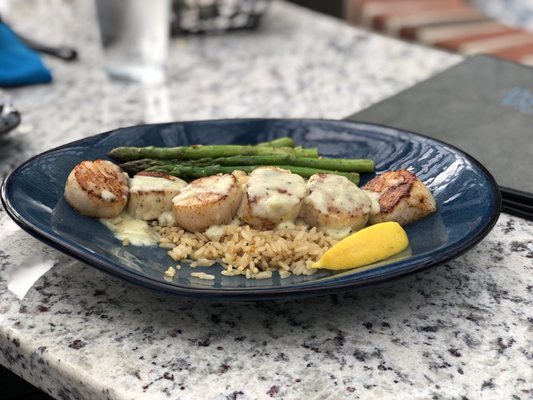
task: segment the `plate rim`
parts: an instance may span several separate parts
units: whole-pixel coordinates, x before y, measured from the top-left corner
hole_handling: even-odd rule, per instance
[[[360,121],[319,118],[225,118],[217,119],[195,120],[133,125],[110,130],[75,140],[37,154],[26,160],[7,175],[0,188],[0,198],[7,215],[26,232],[42,242],[70,256],[102,271],[126,280],[131,283],[173,295],[214,300],[269,300],[293,297],[311,296],[343,292],[397,279],[452,260],[467,252],[484,238],[492,229],[496,223],[501,212],[502,202],[501,191],[494,178],[484,165],[466,152],[450,144],[423,134],[385,125]],[[91,250],[76,244],[77,248],[65,241],[38,228],[19,213],[8,197],[7,188],[14,176],[28,165],[48,154],[75,146],[80,143],[97,137],[101,139],[113,133],[132,128],[161,126],[177,124],[200,123],[239,122],[243,121],[294,121],[317,122],[357,125],[362,129],[376,127],[382,133],[389,135],[383,129],[429,140],[452,150],[468,160],[485,175],[490,184],[489,188],[494,200],[488,217],[480,229],[449,251],[440,251],[438,256],[418,255],[411,259],[411,264],[416,261],[410,268],[402,269],[396,273],[376,276],[370,275],[365,280],[352,281],[340,278],[340,280],[331,279],[325,287],[322,281],[310,282],[285,287],[221,288],[183,286],[160,281],[124,268],[117,268],[115,263],[102,256],[96,257]],[[386,265],[388,266],[405,262],[405,259]]]

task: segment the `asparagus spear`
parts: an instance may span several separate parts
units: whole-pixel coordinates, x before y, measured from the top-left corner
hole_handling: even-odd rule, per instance
[[[345,172],[352,172],[365,173],[374,171],[374,161],[369,159],[316,158],[307,158],[297,157],[290,155],[283,154],[279,155],[243,156],[234,156],[221,158],[207,159],[201,159],[188,161],[172,160],[165,161],[161,160],[144,159],[126,162],[120,166],[129,173],[135,173],[157,165],[172,164],[203,166],[215,165],[228,166],[263,165],[286,165],[306,167]]]
[[[294,142],[292,138],[288,137],[283,137],[281,138],[275,139],[270,141],[264,142],[257,144],[257,146],[264,147],[294,147]]]
[[[173,165],[167,164],[165,165],[159,165],[148,168],[147,171],[154,171],[161,172],[176,176],[184,179],[188,179],[214,175],[220,173],[231,173],[236,170],[241,170],[248,173],[252,172],[259,165],[235,166],[222,166],[218,165],[202,166],[180,165]],[[359,184],[359,174],[352,172],[340,172],[322,169],[285,165],[279,165],[279,167],[288,170],[305,178],[308,178],[312,175],[318,173],[332,173],[344,176],[355,184]]]
[[[309,158],[299,157],[288,155],[243,156],[235,156],[223,158],[210,159],[208,162],[213,164],[226,165],[286,165],[306,167],[345,172],[352,172],[365,173],[374,171],[374,161],[369,159],[354,159],[332,158]]]
[[[316,148],[288,147],[276,147],[241,145],[192,145],[194,146],[174,147],[156,147],[152,146],[144,147],[118,147],[111,150],[108,155],[113,158],[122,161],[127,161],[145,158],[160,159],[164,160],[173,159],[188,159],[211,158],[226,157],[238,155],[261,155],[284,154],[291,154],[300,157],[318,157],[318,153]]]
[[[152,167],[160,166],[177,165],[184,165],[184,161],[180,160],[165,160],[143,159],[133,160],[125,162],[120,164],[120,167],[131,176],[148,169]]]

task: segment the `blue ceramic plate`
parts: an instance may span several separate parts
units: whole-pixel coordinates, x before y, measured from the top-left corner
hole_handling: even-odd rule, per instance
[[[2,185],[2,200],[7,212],[26,231],[50,245],[95,267],[140,285],[179,295],[218,299],[258,300],[338,292],[397,277],[448,261],[472,247],[488,233],[495,223],[500,211],[500,194],[493,178],[482,165],[461,151],[433,139],[388,127],[340,121],[309,120],[247,119],[188,122],[129,127],[83,139],[49,151],[31,159],[14,171]],[[81,161],[105,158],[108,151],[116,146],[175,146],[195,144],[251,144],[291,135],[299,145],[317,148],[322,155],[334,157],[374,158],[378,171],[406,168],[417,174],[432,190],[438,205],[438,212],[405,228],[411,242],[408,251],[376,265],[340,273],[321,271],[311,276],[293,276],[280,280],[277,273],[270,280],[247,280],[242,277],[226,277],[220,274],[220,267],[198,268],[194,270],[215,273],[216,280],[208,281],[192,278],[188,267],[184,266],[170,283],[163,278],[163,273],[172,262],[163,248],[124,246],[99,222],[74,212],[63,199],[64,184],[71,169]],[[362,176],[363,184],[374,175]]]

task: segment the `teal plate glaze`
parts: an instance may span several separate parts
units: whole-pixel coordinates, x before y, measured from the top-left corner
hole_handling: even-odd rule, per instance
[[[38,239],[63,252],[99,269],[142,286],[181,296],[218,300],[263,300],[336,293],[395,278],[449,261],[471,248],[490,231],[499,216],[501,204],[500,192],[493,178],[479,162],[454,147],[428,137],[384,126],[333,120],[289,119],[236,119],[184,122],[127,127],[90,137],[50,150],[29,160],[12,172],[3,183],[0,194],[5,209],[18,225]],[[219,266],[190,269],[185,263],[171,282],[164,279],[164,272],[173,262],[162,248],[124,246],[100,222],[77,213],[62,199],[65,181],[72,168],[83,160],[108,159],[106,153],[116,146],[178,146],[196,144],[252,144],[290,135],[297,144],[307,147],[317,147],[321,155],[332,157],[371,158],[375,160],[377,172],[405,168],[415,173],[432,190],[438,205],[437,213],[405,227],[411,244],[409,249],[401,254],[371,266],[337,273],[322,270],[312,276],[292,276],[281,280],[276,272],[270,280],[247,280],[243,277],[228,277],[221,275]],[[201,280],[190,276],[191,271],[213,273],[217,278],[212,281]],[[375,175],[362,175],[362,185]]]

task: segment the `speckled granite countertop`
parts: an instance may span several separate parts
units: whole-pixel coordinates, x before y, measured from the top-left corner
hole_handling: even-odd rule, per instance
[[[474,249],[453,262],[398,281],[344,295],[285,302],[227,304],[185,301],[133,286],[69,258],[25,234],[0,209],[0,363],[58,399],[358,399],[525,399],[533,397],[532,354],[533,223],[503,214],[494,230]],[[95,38],[94,21],[90,2],[23,0],[11,5],[11,18],[21,30],[57,43],[67,40],[81,50],[82,62],[70,65],[47,59],[57,79],[53,85],[9,90],[24,117],[24,123],[8,136],[0,139],[1,176],[28,157],[55,146],[103,130],[145,121],[256,116],[341,118],[458,62],[458,57],[369,34],[285,3],[274,3],[258,32],[174,40],[169,87],[147,91],[135,86],[108,82],[99,68],[101,57]],[[18,284],[25,275],[43,274],[26,293]]]

